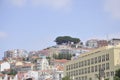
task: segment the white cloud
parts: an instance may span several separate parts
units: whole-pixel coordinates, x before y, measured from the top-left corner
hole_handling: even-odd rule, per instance
[[[30,3],[30,5],[35,6],[36,6],[47,7],[45,6],[56,9],[61,9],[70,8],[71,5],[73,0],[10,0],[10,2],[14,5],[21,7],[22,7]]]
[[[109,12],[112,16],[114,18],[120,18],[120,0],[105,0],[105,11]]]
[[[0,32],[0,39],[6,38],[7,37],[7,33],[3,32]]]

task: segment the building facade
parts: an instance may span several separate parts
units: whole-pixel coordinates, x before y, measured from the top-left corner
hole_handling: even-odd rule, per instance
[[[118,46],[108,46],[99,48],[94,50],[87,53],[81,54],[78,59],[69,61],[69,62],[65,64],[64,73],[65,76],[70,76],[71,79],[76,80],[99,80],[97,76],[99,76],[101,70],[103,70],[103,73],[100,75],[103,75],[105,79],[109,78],[109,80],[113,80],[114,75],[116,70],[119,68],[120,68],[120,67],[115,67],[120,65],[120,45],[116,45]]]
[[[98,46],[98,40],[96,39],[90,39],[92,40],[88,40],[86,43],[86,46],[89,48],[97,48]]]
[[[118,38],[114,38],[108,41],[109,43],[109,45],[118,45],[120,43],[120,39]]]
[[[49,63],[45,56],[43,56],[42,59],[37,60],[37,70],[49,70],[50,68]]]
[[[1,63],[0,64],[0,70],[1,72],[6,70],[9,69],[10,69],[10,64],[7,62],[3,62]]]
[[[91,39],[92,40],[88,40],[86,43],[86,47],[91,48],[97,48],[105,46],[108,46],[108,41],[107,40],[103,40]]]
[[[28,52],[25,50],[19,49],[15,49],[13,50],[9,50],[4,52],[4,58],[19,58],[28,57]]]

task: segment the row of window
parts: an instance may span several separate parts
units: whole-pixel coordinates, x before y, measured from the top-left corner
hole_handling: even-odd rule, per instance
[[[81,69],[68,72],[67,73],[68,76],[75,76],[85,74],[99,71],[100,69],[107,70],[110,68],[109,65],[109,63],[105,63],[107,64],[101,64],[103,65],[99,64],[101,65],[97,65],[85,68]]]
[[[80,76],[82,77],[77,77],[73,80],[92,80],[92,78],[88,78],[87,76]],[[114,72],[112,71],[110,72],[106,72],[105,74],[107,78],[111,76],[114,76]],[[99,74],[95,74],[95,76],[97,75]]]
[[[81,77],[76,77],[75,80],[87,80],[87,76],[83,76]]]
[[[109,59],[109,54],[105,54],[107,55],[104,55],[93,58],[83,61],[69,65],[66,66],[66,70],[70,70],[75,69],[77,68],[86,66],[98,63],[106,61],[110,60]]]

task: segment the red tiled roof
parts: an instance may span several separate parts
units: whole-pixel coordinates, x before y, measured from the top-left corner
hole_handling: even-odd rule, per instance
[[[58,65],[56,66],[57,70],[62,71],[64,70],[64,67],[60,65]]]
[[[0,74],[0,76],[6,76],[4,74]]]
[[[70,60],[64,59],[56,59],[55,62],[65,63],[69,61]]]

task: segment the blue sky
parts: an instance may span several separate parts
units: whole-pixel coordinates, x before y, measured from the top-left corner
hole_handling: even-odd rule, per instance
[[[29,51],[34,50],[40,50],[47,47],[54,45],[55,45],[54,39],[58,36],[68,36],[80,38],[82,41],[86,41],[87,39],[96,38],[105,38],[107,35],[115,37],[120,31],[120,0],[0,0],[0,54],[2,58],[4,51],[8,50],[9,49],[24,49]]]

